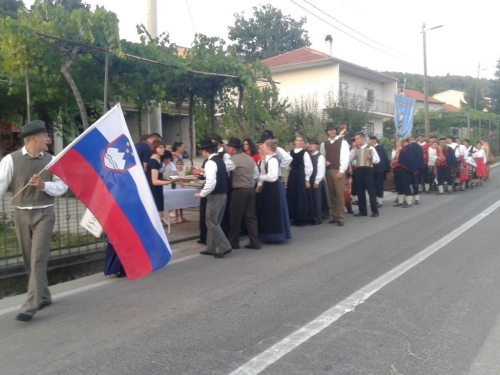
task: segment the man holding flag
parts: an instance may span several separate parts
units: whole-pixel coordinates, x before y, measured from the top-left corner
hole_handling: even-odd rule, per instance
[[[23,322],[29,322],[37,311],[53,303],[48,286],[47,273],[47,264],[50,251],[50,242],[55,220],[54,204],[56,196],[61,196],[66,192],[67,186],[56,176],[46,170],[46,167],[54,157],[47,153],[48,146],[51,142],[43,121],[33,121],[23,126],[19,137],[24,139],[25,147],[4,157],[0,164],[0,200],[11,183],[13,188],[14,218],[16,235],[21,247],[26,270],[29,280],[28,284],[27,301],[22,305],[21,310],[16,319]]]

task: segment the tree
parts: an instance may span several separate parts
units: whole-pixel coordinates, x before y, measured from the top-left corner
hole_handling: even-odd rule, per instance
[[[24,4],[22,0],[0,0],[0,18],[9,17],[14,19],[17,18],[17,13],[20,8],[25,8]]]
[[[235,25],[229,27],[229,39],[236,42],[237,54],[243,58],[248,62],[265,59],[306,46],[312,45],[309,40],[308,33],[303,27],[307,20],[304,16],[300,21],[296,21],[288,15],[283,15],[282,11],[269,4],[260,7],[261,8],[254,7],[253,17],[246,19],[243,14],[235,14]]]
[[[491,81],[490,86],[491,107],[491,111],[497,114],[500,114],[500,61],[499,59],[496,66],[495,77],[496,79]]]

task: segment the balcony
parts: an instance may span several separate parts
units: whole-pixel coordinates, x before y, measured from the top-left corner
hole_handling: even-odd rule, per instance
[[[368,98],[362,95],[353,94],[344,92],[340,92],[338,98],[338,102],[340,106],[354,110],[361,111],[365,111],[374,114],[380,114],[386,116],[394,116],[394,103],[377,99],[372,98]]]

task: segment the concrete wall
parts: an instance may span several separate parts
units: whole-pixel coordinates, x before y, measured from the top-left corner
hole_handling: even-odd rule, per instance
[[[180,141],[184,143],[186,152],[190,153],[189,125],[189,117],[181,115],[181,121],[179,124],[179,116],[170,116],[166,114],[162,114],[162,133],[164,142],[171,144],[175,142]]]

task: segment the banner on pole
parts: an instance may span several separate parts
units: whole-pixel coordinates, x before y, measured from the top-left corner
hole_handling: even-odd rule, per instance
[[[414,106],[416,102],[414,99],[408,98],[401,95],[395,94],[395,123],[397,138],[398,140],[402,140],[411,136],[412,132],[413,121],[414,113]]]

